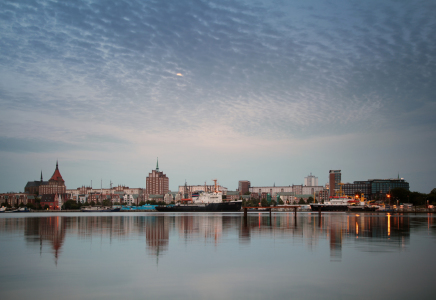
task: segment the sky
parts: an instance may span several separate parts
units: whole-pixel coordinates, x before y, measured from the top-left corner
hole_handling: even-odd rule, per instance
[[[236,190],[239,180],[250,180],[252,186],[304,184],[304,178],[311,173],[319,178],[319,185],[327,183],[329,169],[342,170],[342,182],[403,177],[410,185],[410,190],[428,193],[435,187],[436,143],[436,1],[349,0],[345,1],[214,1],[4,1],[0,5],[0,192],[21,192],[28,181],[39,180],[42,171],[45,181],[52,176],[57,162],[68,189],[92,185],[96,187],[114,185],[145,188],[146,178],[159,160],[159,168],[168,176],[171,191],[184,184],[212,184],[212,178],[230,190]]]

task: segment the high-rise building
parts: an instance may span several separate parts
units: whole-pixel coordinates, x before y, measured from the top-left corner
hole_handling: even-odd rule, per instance
[[[157,170],[152,170],[152,171],[146,179],[146,190],[145,194],[150,195],[164,195],[169,192],[169,179],[164,173],[159,171],[158,161],[157,160],[156,169]]]
[[[56,162],[56,168],[51,178],[49,179],[48,184],[40,185],[39,188],[39,195],[52,194],[64,194],[66,193],[66,189],[65,182],[63,179],[58,167],[58,162]]]
[[[243,195],[249,192],[249,190],[251,186],[250,181],[242,180],[240,182],[239,180],[238,189],[239,193]]]
[[[307,186],[318,186],[318,178],[312,175],[312,174],[311,172],[309,176],[305,177],[304,181],[304,185]]]
[[[334,196],[336,191],[337,191],[340,189],[341,177],[341,170],[330,170],[329,173],[329,186],[330,196]]]

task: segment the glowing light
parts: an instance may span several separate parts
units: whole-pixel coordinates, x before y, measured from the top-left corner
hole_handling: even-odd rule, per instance
[[[390,236],[390,214],[389,213],[387,214],[388,220],[388,236]]]
[[[179,73],[178,73],[175,75],[183,77],[183,74]]]

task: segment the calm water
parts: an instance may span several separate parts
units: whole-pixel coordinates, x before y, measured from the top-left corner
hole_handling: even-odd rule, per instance
[[[1,299],[238,299],[434,299],[436,273],[436,218],[432,215],[394,215],[325,213],[320,220],[317,214],[299,213],[295,219],[294,213],[273,213],[272,218],[267,214],[249,214],[247,221],[239,214],[222,214],[218,213],[190,214],[132,213],[93,214],[77,213],[5,214],[0,214],[0,277]]]

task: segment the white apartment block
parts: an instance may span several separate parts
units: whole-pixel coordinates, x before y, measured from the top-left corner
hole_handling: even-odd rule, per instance
[[[311,172],[310,175],[304,178],[304,186],[318,186],[318,177],[313,176]]]
[[[297,195],[305,194],[309,194],[313,195],[315,193],[319,194],[319,192],[324,190],[324,186],[309,186],[297,185],[293,185],[291,186],[274,186],[254,187],[250,187],[249,191],[253,194],[258,194],[260,195],[265,193],[269,193],[272,197],[276,197],[278,192],[279,193],[293,193]]]

